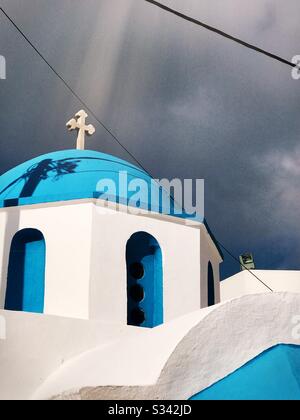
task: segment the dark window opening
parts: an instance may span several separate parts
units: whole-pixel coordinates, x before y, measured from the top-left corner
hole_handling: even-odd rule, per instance
[[[145,272],[143,264],[139,263],[140,262],[136,262],[131,264],[129,270],[131,275],[134,279],[139,280],[143,278],[145,273]]]
[[[143,310],[139,308],[136,308],[131,311],[130,316],[132,324],[138,326],[142,325],[145,320],[146,320],[144,311]]]
[[[152,328],[163,323],[163,279],[162,256],[161,250],[159,245],[155,238],[146,232],[137,232],[129,239],[126,249],[127,277],[127,321],[129,325]]]
[[[212,306],[215,305],[215,290],[214,277],[213,268],[211,262],[209,262],[208,267],[208,280],[207,278],[208,284],[208,306]]]
[[[133,285],[130,290],[130,295],[132,299],[136,302],[140,302],[144,299],[145,293],[143,287],[138,284],[134,285]]]

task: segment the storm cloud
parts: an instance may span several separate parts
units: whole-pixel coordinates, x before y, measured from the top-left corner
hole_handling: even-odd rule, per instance
[[[206,182],[206,217],[216,237],[237,255],[245,251],[253,251],[259,268],[300,269],[300,231],[299,224],[300,196],[300,81],[293,80],[290,68],[164,12],[141,0],[2,0],[2,5],[58,71],[137,158],[157,178],[204,178]],[[81,106],[4,17],[0,15],[0,55],[6,56],[8,80],[0,81],[0,173],[25,160],[50,151],[73,148],[76,140],[65,130],[65,123]],[[201,0],[163,0],[165,4],[290,60],[300,52],[299,0]],[[91,117],[89,121],[97,127],[96,135],[89,140],[88,148],[113,154],[132,160]],[[239,266],[226,255],[223,277],[238,271]]]

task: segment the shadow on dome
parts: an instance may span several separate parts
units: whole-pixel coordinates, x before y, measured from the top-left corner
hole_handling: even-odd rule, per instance
[[[20,198],[32,197],[34,193],[41,181],[46,180],[50,176],[57,180],[63,176],[69,174],[75,173],[80,160],[76,159],[69,159],[57,160],[49,159],[45,159],[40,162],[32,166],[21,176],[12,182],[2,190],[0,191],[0,195],[1,195],[20,182],[24,181],[24,185],[19,194],[18,198],[4,200],[4,207],[18,206]]]
[[[128,162],[119,159],[112,156],[92,151],[88,151],[70,150],[51,153],[24,163],[12,169],[4,174],[0,176],[0,207],[8,207],[49,202],[88,198],[97,198],[97,183],[102,179],[113,179],[118,186],[118,175],[123,171],[127,171],[129,179],[142,178],[149,184],[151,180],[148,174]],[[77,177],[70,177],[73,173]],[[61,181],[54,185],[52,184],[57,181]]]

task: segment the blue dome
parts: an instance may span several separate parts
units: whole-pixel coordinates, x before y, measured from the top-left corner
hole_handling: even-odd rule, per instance
[[[94,151],[66,150],[43,155],[28,161],[16,167],[4,174],[0,178],[0,199],[1,207],[68,200],[87,198],[95,198],[98,182],[102,179],[112,179],[118,187],[119,171],[127,171],[129,183],[133,178],[143,179],[150,185],[151,179],[145,172],[133,165],[127,162],[110,155]]]
[[[255,400],[300,400],[300,346],[290,345],[280,345],[271,348],[260,355],[230,375],[192,397],[191,400]]]
[[[137,179],[145,181],[148,190],[148,194],[143,202],[137,203],[138,207],[156,212],[204,223],[222,257],[222,253],[205,220],[202,216],[186,214],[174,201],[166,191],[160,188],[160,195],[151,196],[151,187],[159,185],[147,173],[134,165],[111,155],[94,151],[66,150],[43,155],[28,161],[14,168],[0,176],[0,208],[80,199],[97,198],[102,194],[108,192],[97,189],[100,180],[112,180],[116,188],[115,195],[106,198],[111,201],[127,205],[132,205],[132,198],[138,190],[128,191],[129,182]],[[127,187],[119,184],[120,172],[126,172],[127,180]],[[162,203],[170,203],[169,211],[162,207]]]
[[[99,191],[97,187],[99,181],[108,179],[113,181],[117,191],[115,195],[111,197],[111,201],[116,201],[126,205],[136,191],[127,192],[128,188],[119,187],[119,172],[127,172],[127,187],[133,179],[141,179],[145,181],[148,187],[149,194],[144,201],[149,204],[140,203],[140,207],[147,208],[156,208],[156,212],[161,212],[158,198],[157,203],[151,203],[151,186],[154,181],[147,173],[135,166],[125,161],[110,155],[93,151],[68,150],[47,154],[28,161],[12,169],[0,177],[0,207],[18,206],[32,204],[91,198],[98,198],[100,194],[108,191]],[[173,203],[171,201],[171,213]]]

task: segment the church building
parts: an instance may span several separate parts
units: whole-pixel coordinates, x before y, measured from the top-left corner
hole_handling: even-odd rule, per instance
[[[12,169],[0,177],[0,317],[5,325],[5,338],[0,340],[0,399],[138,399],[142,398],[165,399],[187,399],[202,393],[251,361],[274,346],[300,344],[291,332],[293,315],[300,314],[300,274],[284,283],[284,274],[271,286],[274,276],[269,276],[269,290],[260,283],[255,283],[247,271],[220,283],[220,266],[224,257],[204,218],[191,221],[188,215],[174,213],[174,202],[167,214],[150,194],[146,209],[134,208],[129,183],[138,179],[151,189],[154,180],[143,170],[117,157],[85,149],[85,134],[91,135],[96,131],[92,125],[86,125],[87,114],[81,110],[66,126],[78,132],[77,149],[55,152],[37,157]],[[103,191],[103,181],[116,185],[116,193],[111,196]],[[120,185],[120,174],[126,174],[126,185]]]

